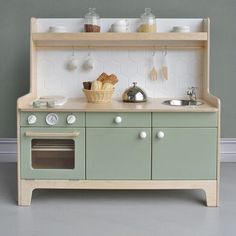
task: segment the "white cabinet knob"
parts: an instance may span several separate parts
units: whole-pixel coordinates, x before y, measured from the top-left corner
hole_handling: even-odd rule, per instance
[[[37,120],[37,117],[34,115],[29,115],[27,119],[29,125],[35,124]]]
[[[76,118],[75,115],[68,115],[67,118],[67,123],[70,124],[74,124],[76,122]]]
[[[147,133],[144,131],[142,131],[142,133],[141,131],[139,135],[141,139],[145,139],[147,137]]]
[[[162,139],[163,139],[165,135],[163,131],[159,131],[157,134],[157,138]]]
[[[115,118],[115,123],[117,123],[118,124],[122,122],[122,117],[118,116],[116,117]]]

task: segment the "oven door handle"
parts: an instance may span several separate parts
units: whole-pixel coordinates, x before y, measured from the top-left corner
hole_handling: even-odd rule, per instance
[[[73,132],[57,133],[44,133],[38,132],[26,131],[25,134],[26,137],[40,137],[49,138],[56,137],[54,138],[59,137],[78,137],[80,133],[78,132]]]

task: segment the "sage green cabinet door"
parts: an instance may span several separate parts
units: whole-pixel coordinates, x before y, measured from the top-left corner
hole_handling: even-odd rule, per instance
[[[86,128],[86,179],[100,179],[123,180],[137,179],[144,180],[151,179],[151,128]],[[143,133],[143,138],[141,137]]]
[[[153,153],[152,160],[152,179],[159,179],[185,180],[216,179],[217,147],[217,128],[153,128],[153,141],[152,149]]]

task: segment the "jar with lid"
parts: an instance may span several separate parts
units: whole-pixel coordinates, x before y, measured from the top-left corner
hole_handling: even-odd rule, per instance
[[[99,15],[94,11],[97,9],[93,8],[89,8],[89,12],[85,15],[84,20],[84,31],[87,32],[100,32],[100,19]]]
[[[145,8],[145,12],[141,15],[140,20],[140,24],[138,30],[138,32],[156,32],[156,21],[155,17],[151,12],[151,8]]]

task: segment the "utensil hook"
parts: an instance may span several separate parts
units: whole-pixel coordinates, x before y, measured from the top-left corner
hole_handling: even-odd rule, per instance
[[[92,56],[91,55],[91,49],[89,45],[88,47],[88,57]]]
[[[154,45],[153,50],[152,56],[154,57],[156,53],[156,49]]]
[[[72,55],[74,58],[75,54],[75,49],[73,45],[72,47]]]
[[[163,52],[162,52],[165,57],[167,54],[167,46],[165,46]]]

